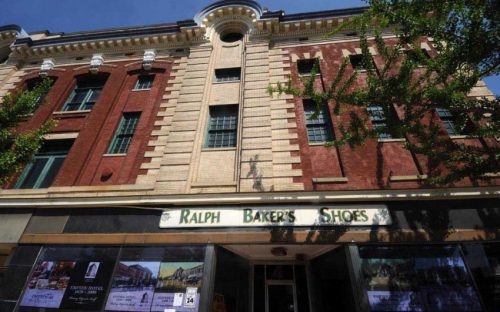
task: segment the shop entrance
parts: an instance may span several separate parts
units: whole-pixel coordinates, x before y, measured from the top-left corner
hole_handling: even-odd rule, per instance
[[[267,312],[271,311],[280,312],[298,312],[296,308],[296,295],[295,286],[293,281],[287,282],[286,281],[276,282],[276,283],[268,281],[267,284],[267,295],[266,302]]]

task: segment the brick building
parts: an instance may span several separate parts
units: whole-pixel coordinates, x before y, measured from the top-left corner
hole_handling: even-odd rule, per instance
[[[282,311],[498,311],[500,302],[500,216],[498,179],[478,184],[466,179],[449,188],[432,188],[426,184],[425,162],[402,147],[403,139],[383,136],[357,148],[327,148],[324,143],[339,134],[338,117],[325,110],[314,120],[308,118],[315,110],[309,101],[291,96],[268,96],[269,84],[308,74],[312,60],[320,59],[319,87],[330,83],[344,58],[349,56],[362,84],[364,74],[354,63],[360,52],[358,40],[350,31],[324,36],[340,23],[364,11],[360,8],[296,14],[268,11],[252,0],[227,0],[214,3],[196,14],[193,20],[158,25],[66,34],[44,32],[27,34],[16,25],[0,26],[0,59],[7,58],[0,66],[0,97],[17,88],[30,88],[46,76],[54,82],[42,105],[20,126],[20,130],[31,130],[50,118],[58,121],[32,163],[0,191],[0,311]],[[161,281],[174,269],[203,267],[202,287],[179,284],[166,290],[152,287],[115,287],[124,276],[119,267],[142,267]],[[499,144],[453,133],[453,121],[443,114],[437,120],[453,140],[467,140],[480,144]],[[470,96],[493,96],[484,84],[479,84]],[[435,53],[432,40],[424,39],[420,46],[432,57]],[[63,277],[51,269],[63,264],[67,268]],[[374,64],[382,65],[376,50],[372,50]]]

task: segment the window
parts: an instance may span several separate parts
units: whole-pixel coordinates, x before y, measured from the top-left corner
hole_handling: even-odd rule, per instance
[[[207,140],[206,141],[206,147],[211,148],[236,147],[237,131],[238,105],[225,105],[223,106],[211,106],[210,111]]]
[[[99,96],[104,85],[105,81],[101,80],[102,81],[84,82],[78,82],[74,90],[63,107],[63,111],[68,111],[89,110],[93,107]]]
[[[240,80],[241,72],[241,68],[237,67],[239,68],[233,68],[217,69],[215,70],[215,74],[216,82],[221,82],[238,81]]]
[[[317,143],[331,141],[333,137],[331,129],[331,124],[328,111],[327,110],[327,106],[325,105],[318,110],[317,105],[311,100],[304,100],[304,108],[305,122],[307,130],[308,139],[309,143]]]
[[[229,34],[222,35],[221,38],[222,41],[227,43],[231,43],[239,41],[243,39],[243,34],[239,33],[227,33]]]
[[[138,78],[134,88],[134,90],[147,90],[152,88],[153,82],[155,78],[155,75],[140,75]]]
[[[129,147],[140,117],[140,112],[134,112],[130,113],[124,113],[121,120],[108,151],[109,154],[120,154],[127,153]]]
[[[436,112],[437,112],[446,130],[450,136],[457,135],[465,135],[469,133],[470,133],[470,123],[468,119],[464,122],[466,122],[465,127],[462,129],[458,126],[459,122],[457,122],[457,118],[448,109],[440,108],[436,108]]]
[[[316,62],[316,59],[300,59],[302,60],[297,60],[297,64],[298,74],[301,75],[310,75],[313,69]],[[319,67],[318,69],[318,74],[319,72]]]
[[[366,65],[363,59],[363,55],[361,54],[357,54],[353,55],[349,55],[350,62],[354,70],[366,70],[367,68],[367,63]]]
[[[406,57],[407,58],[412,61],[420,65],[421,61],[420,62],[420,58],[417,52],[413,50],[405,50],[404,53]],[[424,58],[430,58],[429,54],[428,54],[427,50],[423,49],[421,49],[422,54]]]
[[[31,163],[27,165],[20,177],[15,187],[19,189],[25,189],[46,188],[51,185],[64,161],[73,143],[73,140],[48,140],[50,141],[45,141],[42,147],[36,155]]]
[[[31,79],[26,82],[26,90],[32,92],[30,91],[34,91],[37,86],[42,83],[43,80],[39,78],[34,78],[36,79]],[[41,104],[42,104],[44,100],[47,93],[46,93],[37,97],[35,106],[37,107]],[[55,81],[55,79],[51,77],[46,78],[44,79],[48,79],[51,81],[51,85],[53,85]]]
[[[377,131],[378,137],[381,139],[387,139],[401,137],[396,133],[396,129],[394,129],[394,124],[397,123],[395,112],[391,111],[389,112],[389,116],[387,116],[382,105],[373,104],[367,107],[367,111],[371,121],[374,130]]]

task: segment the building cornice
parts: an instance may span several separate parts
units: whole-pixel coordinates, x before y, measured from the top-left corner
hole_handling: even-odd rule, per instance
[[[97,187],[80,187],[54,188],[53,193],[46,190],[4,190],[0,196],[0,208],[71,208],[94,207],[113,207],[148,208],[172,206],[195,205],[224,205],[257,204],[308,203],[343,202],[371,202],[394,201],[439,200],[448,200],[494,198],[500,197],[500,187],[423,189],[381,190],[347,191],[299,192],[249,193],[205,194],[171,195],[165,195],[153,190],[128,189],[124,185],[121,190],[114,190],[104,186],[100,192]]]

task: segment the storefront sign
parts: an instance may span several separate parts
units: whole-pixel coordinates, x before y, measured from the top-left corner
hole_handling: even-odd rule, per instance
[[[252,208],[246,208],[200,209],[192,208],[170,209],[163,212],[160,222],[160,228],[217,227],[257,227],[280,226],[358,226],[389,225],[393,223],[386,205],[368,205],[358,206],[350,205],[348,206],[314,206],[305,208],[302,206],[279,206]]]

